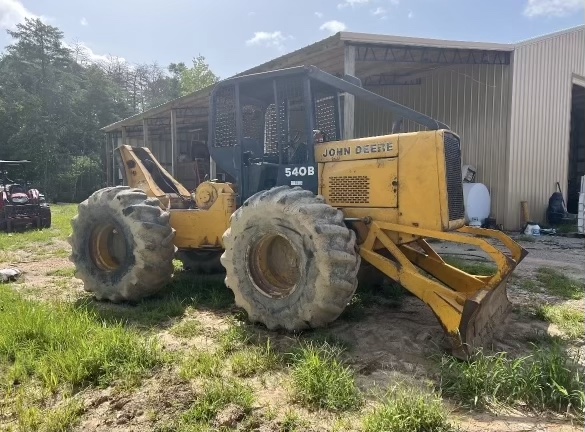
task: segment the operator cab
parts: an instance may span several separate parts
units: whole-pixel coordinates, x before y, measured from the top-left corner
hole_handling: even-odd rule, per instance
[[[291,68],[230,78],[218,83],[211,94],[208,144],[211,157],[223,171],[230,175],[238,186],[238,205],[257,192],[281,185],[296,186],[318,193],[318,169],[315,159],[315,144],[341,140],[342,110],[341,98],[346,94],[352,94],[359,100],[391,112],[399,119],[407,119],[432,130],[449,129],[447,125],[363,88],[359,79],[352,76],[337,77],[312,66],[300,66]]]
[[[299,186],[317,193],[318,185],[314,149],[314,143],[340,139],[340,99],[338,90],[334,87],[313,79],[304,68],[294,68],[274,72],[229,79],[219,84],[212,93],[211,106],[212,117],[209,141],[211,156],[221,169],[231,175],[240,187],[239,200],[244,200],[258,191],[280,185]]]

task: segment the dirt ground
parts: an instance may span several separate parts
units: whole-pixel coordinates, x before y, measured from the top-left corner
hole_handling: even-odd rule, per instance
[[[384,388],[397,381],[418,382],[432,379],[436,373],[429,355],[441,353],[445,346],[443,332],[429,308],[416,298],[408,296],[400,309],[378,305],[367,308],[365,317],[357,321],[339,319],[326,330],[329,334],[347,343],[351,347],[346,355],[349,362],[357,372],[358,385],[366,391],[376,388]],[[92,389],[84,392],[85,410],[77,431],[155,431],[156,427],[184,411],[198,393],[197,383],[180,380],[172,370],[162,370],[143,382],[139,388],[129,392],[112,387],[100,390]],[[542,237],[533,242],[520,242],[529,254],[516,270],[508,288],[509,297],[515,308],[500,329],[495,341],[495,350],[519,351],[528,350],[530,335],[539,330],[554,334],[559,332],[553,326],[530,318],[517,312],[519,307],[539,301],[547,301],[546,295],[523,290],[521,280],[535,277],[536,270],[543,266],[555,268],[585,281],[585,239],[559,237]],[[72,269],[72,264],[64,257],[48,257],[35,261],[23,253],[11,262],[0,262],[0,267],[14,266],[25,272],[22,281],[15,286],[26,296],[48,300],[72,301],[87,296],[78,280],[49,274],[53,271]],[[582,426],[572,425],[566,420],[553,417],[541,418],[522,412],[470,412],[453,405],[453,416],[465,431],[572,431],[583,430]],[[176,318],[153,329],[166,348],[172,351],[186,351],[194,348],[203,349],[212,342],[204,334],[192,340],[177,339],[168,330],[170,325],[195,315],[205,328],[215,330],[226,325],[227,315],[210,311],[187,311],[183,317]],[[258,409],[287,408],[280,375],[276,373],[268,379],[254,384],[259,396]],[[433,247],[440,253],[465,258],[483,259],[481,253],[463,248],[456,248],[440,243],[432,243]],[[334,415],[326,413],[307,413],[315,422],[310,430],[333,430],[337,420]],[[257,333],[271,336],[277,343],[286,344],[291,335],[271,333],[259,327]],[[267,421],[265,431],[280,430],[278,424]],[[582,337],[574,343],[576,348],[582,347],[585,341]],[[585,309],[585,301],[573,301],[578,308]]]

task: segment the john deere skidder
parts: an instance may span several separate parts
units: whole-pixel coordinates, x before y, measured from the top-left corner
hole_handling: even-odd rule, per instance
[[[428,304],[451,340],[455,356],[466,357],[472,348],[482,346],[509,306],[506,289],[507,277],[527,253],[502,232],[464,226],[460,140],[446,125],[362,88],[356,77],[337,78],[310,65],[226,79],[214,88],[210,100],[208,151],[218,167],[235,181],[229,183],[206,181],[189,192],[162,167],[147,148],[120,147],[115,152],[127,185],[101,189],[80,205],[70,240],[77,275],[97,298],[113,301],[135,301],[158,292],[171,280],[175,251],[191,253],[191,259],[205,267],[219,254],[226,273],[225,284],[234,291],[236,304],[245,309],[251,321],[264,323],[269,329],[283,328],[293,330],[322,326],[338,318],[355,292],[359,265],[369,263]],[[344,140],[341,133],[341,97],[347,94],[428,130]],[[479,247],[498,265],[493,277],[472,275],[446,264],[424,239],[437,239]],[[499,241],[510,251],[505,254],[481,237]]]

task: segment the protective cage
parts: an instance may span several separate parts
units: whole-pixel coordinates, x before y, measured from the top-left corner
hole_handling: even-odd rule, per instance
[[[211,148],[233,147],[241,143],[243,152],[250,151],[254,157],[265,160],[285,162],[290,155],[280,150],[286,149],[291,140],[300,139],[311,141],[313,132],[307,126],[311,124],[331,141],[340,139],[339,97],[336,89],[311,80],[302,76],[285,76],[250,84],[235,84],[219,88],[214,94],[212,108],[214,123],[210,131]],[[310,89],[311,98],[309,102],[306,97]],[[308,86],[307,93],[304,86]],[[282,159],[278,158],[282,152]]]

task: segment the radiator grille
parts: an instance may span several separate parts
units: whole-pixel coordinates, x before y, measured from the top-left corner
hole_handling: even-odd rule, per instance
[[[449,216],[450,221],[458,220],[464,218],[464,204],[462,179],[461,156],[460,143],[458,138],[452,134],[444,133],[444,145],[446,169]]]
[[[369,203],[370,180],[368,176],[337,176],[329,178],[329,198],[332,203],[349,204],[365,204]]]

